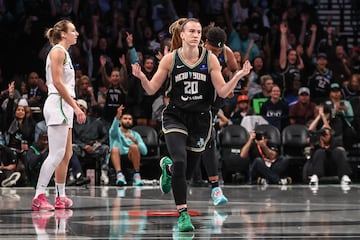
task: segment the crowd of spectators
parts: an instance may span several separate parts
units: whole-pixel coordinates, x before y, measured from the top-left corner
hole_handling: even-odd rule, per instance
[[[171,23],[180,17],[197,17],[204,27],[211,24],[223,28],[227,34],[227,45],[233,50],[239,69],[244,61],[248,60],[252,62],[253,68],[249,76],[241,80],[235,90],[233,99],[226,99],[223,114],[226,119],[222,127],[231,124],[240,124],[243,115],[262,115],[264,119],[281,130],[290,124],[307,124],[316,117],[316,107],[321,105],[333,112],[333,117],[338,117],[340,123],[336,127],[339,135],[352,136],[351,141],[343,145],[347,148],[359,142],[354,133],[360,130],[360,47],[350,46],[347,41],[330,22],[325,26],[320,23],[317,14],[317,1],[265,0],[254,1],[246,0],[177,1],[167,0],[50,0],[46,1],[32,0],[18,0],[14,1],[0,1],[0,75],[1,131],[6,137],[6,144],[16,150],[20,162],[27,163],[22,153],[34,143],[35,125],[42,120],[42,107],[46,98],[45,71],[45,58],[50,47],[44,35],[45,30],[61,19],[70,19],[79,31],[78,43],[69,50],[76,70],[77,98],[86,101],[88,114],[99,119],[108,130],[116,114],[116,110],[122,103],[133,116],[135,124],[147,124],[159,130],[160,119],[156,117],[164,104],[164,88],[153,96],[148,96],[142,88],[140,83],[131,73],[131,63],[138,60],[149,77],[153,75],[162,56],[169,49],[170,37],[168,30]],[[137,58],[131,57],[130,51],[136,49]],[[26,176],[22,166],[18,169]]]

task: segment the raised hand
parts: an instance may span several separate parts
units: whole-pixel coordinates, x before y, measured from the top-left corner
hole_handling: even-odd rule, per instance
[[[251,61],[246,60],[244,64],[243,63],[243,68],[238,72],[243,72],[241,73],[245,75],[249,74],[252,68],[252,66],[250,62]]]
[[[117,109],[116,119],[117,117],[119,120],[122,115],[122,113],[125,108],[123,105],[120,105]]]
[[[142,72],[141,67],[138,63],[134,63],[136,64],[131,64],[132,68],[132,74],[136,77],[140,79],[143,77],[146,77],[144,73]]]

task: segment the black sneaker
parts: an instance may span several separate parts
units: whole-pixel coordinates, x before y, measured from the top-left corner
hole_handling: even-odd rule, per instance
[[[81,175],[80,177],[76,179],[76,186],[80,186],[88,184],[91,182],[90,178],[86,177],[85,177]]]

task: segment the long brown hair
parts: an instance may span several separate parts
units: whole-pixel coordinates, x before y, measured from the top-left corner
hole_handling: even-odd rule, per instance
[[[180,48],[182,45],[182,40],[180,37],[180,33],[182,29],[182,24],[188,19],[186,18],[181,18],[171,24],[169,28],[169,32],[172,36],[171,41],[171,46],[170,50],[171,52],[176,49]]]
[[[185,25],[189,22],[195,22],[200,23],[200,21],[198,19],[194,18],[181,18],[171,24],[169,28],[169,32],[172,36],[171,43],[171,47],[170,52],[181,47],[182,45],[182,40],[180,37],[180,32],[184,31],[183,30]]]

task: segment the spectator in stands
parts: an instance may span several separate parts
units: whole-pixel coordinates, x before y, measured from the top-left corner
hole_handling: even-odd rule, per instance
[[[240,80],[234,90],[234,95],[249,94],[249,76],[245,76]],[[237,66],[237,70],[243,69],[242,68],[243,65],[241,53],[238,51],[233,51]]]
[[[128,80],[126,64],[125,57],[123,54],[119,59],[122,67],[121,69],[116,68],[112,69],[110,77],[107,75],[105,67],[107,60],[106,58],[102,56],[100,57],[101,69],[102,77],[104,85],[107,89],[106,97],[106,101],[104,107],[104,120],[108,122],[112,122],[112,120],[116,114],[117,108],[122,104],[126,105],[127,101],[128,93]]]
[[[104,71],[108,75],[110,75],[115,66],[115,60],[114,62],[115,57],[113,56],[115,51],[113,51],[114,46],[109,43],[107,37],[103,35],[98,36],[100,32],[96,32],[97,39],[93,40],[92,47],[92,58],[94,62],[93,71],[94,71],[92,76],[96,78],[96,82],[98,83],[102,81],[104,82]],[[99,31],[100,26],[99,17],[94,15],[92,19],[92,24],[94,24],[93,28]]]
[[[0,179],[1,187],[11,187],[16,185],[18,180],[20,179],[21,173],[17,171],[16,171],[18,159],[16,155],[16,154],[4,145],[0,145]]]
[[[301,124],[306,125],[310,119],[314,118],[315,105],[316,107],[315,103],[311,102],[310,97],[310,92],[309,88],[305,87],[301,87],[298,92],[298,102],[290,106],[289,113],[289,118],[290,124]]]
[[[352,125],[352,123],[354,118],[354,114],[352,106],[348,100],[343,99],[342,91],[340,85],[337,83],[331,83],[329,97],[333,115],[333,118],[338,119],[338,121],[342,123],[342,127],[343,143],[345,148],[348,149],[354,142],[355,138],[357,134],[355,130]]]
[[[289,48],[288,41],[288,25],[285,23],[281,23],[280,26],[281,37],[280,38],[280,51],[279,62],[282,78],[283,80],[280,86],[283,90],[285,96],[290,92],[292,92],[292,88],[293,86],[292,82],[296,79],[301,79],[301,72],[304,67],[303,61],[301,57],[298,53],[296,49]]]
[[[332,70],[327,67],[328,62],[326,53],[319,53],[316,58],[316,64],[315,69],[312,74],[308,79],[308,83],[307,84],[309,87],[312,99],[311,99],[314,103],[319,104],[323,102],[324,100],[328,98],[330,89],[330,85],[333,81],[334,80]]]
[[[339,177],[341,185],[346,188],[351,183],[351,179],[349,177],[351,173],[350,167],[346,159],[346,152],[343,147],[334,145],[332,140],[333,132],[326,120],[322,122],[325,124],[321,127],[321,131],[317,133],[318,135],[317,137],[319,142],[314,146],[315,148],[313,152],[305,170],[307,177],[308,175],[310,180],[309,183],[310,185],[315,191],[319,182],[319,178],[327,175],[325,169],[331,169],[332,172],[336,172],[335,174]],[[309,126],[309,131],[315,131],[315,122]],[[319,113],[319,118],[324,118],[324,114],[321,110]]]
[[[275,85],[273,85],[271,92],[271,96],[267,101],[262,104],[260,112],[260,115],[272,125],[276,127],[280,130],[281,132],[283,128],[287,126],[288,122],[288,117],[289,109],[288,105],[285,101],[280,98],[281,94],[281,91],[279,86]]]
[[[43,105],[47,96],[47,87],[44,82],[39,76],[37,72],[30,72],[28,76],[27,85],[27,100],[30,107],[38,107],[42,110]]]
[[[254,66],[249,75],[248,80],[248,87],[247,85],[248,91],[248,95],[251,100],[257,93],[261,92],[262,85],[261,81],[261,77],[265,75],[264,62],[263,58],[259,56],[253,60],[253,66]]]
[[[85,167],[89,165],[96,166],[96,161],[100,161],[98,163],[101,167],[101,179],[104,184],[106,184],[109,182],[108,178],[106,158],[109,150],[108,141],[109,136],[106,128],[101,120],[92,116],[88,114],[88,106],[85,100],[81,99],[78,99],[77,102],[81,110],[85,113],[87,117],[85,123],[81,124],[74,122],[73,131],[73,154],[72,158],[79,158],[80,163]],[[83,176],[80,174],[75,172],[74,174],[77,181],[81,182]]]
[[[89,107],[90,110],[91,108],[91,107],[98,104],[97,101],[96,97],[95,99],[94,89],[91,84],[89,77],[86,75],[82,75],[77,83],[77,90],[76,95],[78,99],[84,99]]]
[[[231,123],[236,125],[240,125],[243,118],[245,116],[254,114],[254,112],[249,103],[249,99],[247,95],[239,95],[237,99],[237,104],[234,110],[230,115],[230,119]]]
[[[110,145],[110,154],[111,162],[116,172],[116,185],[122,186],[127,184],[126,179],[122,171],[122,160],[130,160],[132,164],[135,171],[133,178],[133,185],[138,186],[143,186],[143,181],[141,180],[140,169],[140,163],[141,155],[146,155],[148,150],[144,142],[139,133],[131,129],[133,125],[133,119],[131,114],[127,113],[123,113],[124,107],[122,104],[117,110],[117,113],[114,119],[109,131]]]
[[[8,141],[7,142],[6,147],[10,148],[18,158],[17,167],[17,171],[21,172],[23,184],[27,185],[27,175],[25,171],[25,165],[26,163],[25,154],[28,149],[29,145],[33,142],[35,123],[31,116],[31,112],[25,99],[21,99],[17,105],[15,104],[14,95],[14,91],[15,89],[13,84],[9,84],[9,99],[6,110],[5,117],[5,125],[7,137]]]
[[[224,1],[224,17],[226,25],[228,40],[229,47],[234,51],[239,51],[244,61],[248,60],[252,62],[256,58],[254,57],[260,56],[260,52],[258,46],[254,43],[254,39],[251,39],[249,35],[249,26],[250,22],[246,20],[238,24],[238,28],[234,28],[234,26],[231,21],[231,17],[229,14],[229,1]]]
[[[156,120],[152,118],[152,105],[157,98],[162,94],[160,90],[156,94],[152,95],[147,94],[141,85],[140,82],[136,79],[131,81],[131,85],[129,88],[130,95],[134,96],[132,100],[134,105],[133,109],[132,114],[135,120],[138,125],[148,125],[156,128]],[[143,71],[150,80],[155,73],[157,68],[155,58],[150,55],[146,55],[143,62],[140,62],[140,60],[136,54],[136,49],[134,48],[133,35],[128,33],[127,34],[126,40],[129,51],[130,63],[139,63],[141,66]],[[134,78],[134,76],[131,77]],[[130,106],[127,107],[130,108]]]
[[[138,125],[148,125],[154,127],[157,125],[154,119],[152,119],[152,105],[157,97],[161,95],[161,93],[159,90],[157,94],[151,95],[147,94],[143,88],[138,80],[133,80],[137,90],[136,97],[136,103],[135,107],[137,112],[134,112],[134,116]],[[143,69],[145,74],[147,75],[149,79],[153,76],[157,68],[156,65],[155,58],[151,56],[147,55],[144,59]]]
[[[286,101],[289,106],[289,107],[297,102],[298,102],[298,92],[302,85],[301,84],[301,80],[299,79],[293,79],[292,84],[291,91],[288,92],[286,96],[284,96],[284,100]]]
[[[331,46],[329,46],[330,51],[329,56],[329,67],[333,72],[333,81],[339,84],[341,87],[346,86],[349,80],[352,73],[350,67],[350,60],[344,46],[340,43],[338,43]]]
[[[268,142],[269,136],[264,132],[259,132],[251,131],[249,138],[247,142],[242,148],[240,152],[240,157],[245,158],[250,158],[251,165],[250,174],[258,175],[257,183],[260,184],[265,185],[269,183],[273,184],[277,184],[286,185],[292,183],[292,179],[286,176],[286,172],[288,164],[288,159],[280,155],[280,146],[276,146]]]
[[[360,74],[358,73],[354,74],[351,75],[349,83],[345,86],[343,88],[344,98],[349,101],[350,101],[354,98],[356,98],[360,96]]]
[[[254,94],[254,95],[252,98],[252,99],[257,98],[269,98],[271,95],[271,90],[273,86],[274,82],[272,77],[269,75],[264,75],[260,77],[260,79],[261,91]]]
[[[12,79],[10,83],[8,84],[8,88],[5,90],[3,92],[2,97],[3,95],[3,100],[1,106],[4,111],[6,111],[8,102],[9,102],[11,96],[11,99],[13,99],[14,103],[18,103],[22,96],[20,92],[15,86],[15,79]],[[10,96],[9,88],[12,91]]]
[[[352,125],[354,129],[358,133],[360,133],[360,106],[359,101],[360,103],[360,97],[357,97],[356,100],[356,103],[353,103],[354,101],[352,103],[353,108],[354,112],[354,119],[352,123]],[[357,134],[356,138],[353,140],[358,143],[360,142],[360,138],[359,134]]]

